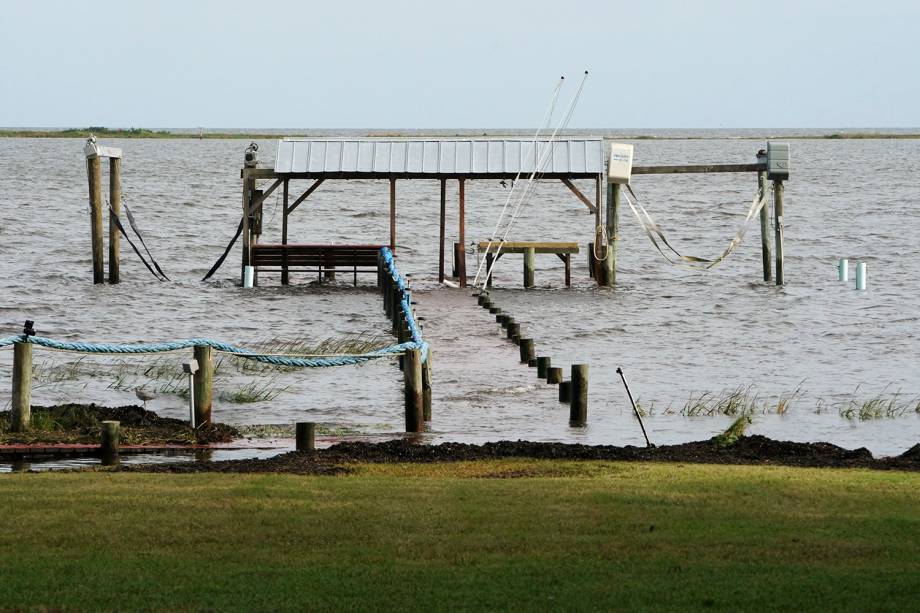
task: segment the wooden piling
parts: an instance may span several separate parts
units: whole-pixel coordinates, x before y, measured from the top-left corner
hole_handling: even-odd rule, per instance
[[[587,420],[588,394],[589,366],[586,364],[573,364],[571,368],[570,411],[570,425],[578,427],[586,424]]]
[[[772,281],[772,258],[770,236],[769,206],[766,204],[760,209],[760,223],[761,235],[762,257],[763,277],[764,281]],[[768,186],[767,171],[758,171],[758,193],[763,197],[766,193]],[[757,156],[758,162],[766,162],[766,154]]]
[[[503,314],[500,316],[499,322],[502,328],[507,329],[508,325],[515,321],[513,316],[509,314]]]
[[[535,253],[535,248],[527,248],[524,254],[523,261],[523,281],[525,289],[534,287]]]
[[[15,342],[14,346],[12,384],[11,415],[10,432],[24,432],[29,430],[31,426],[31,399],[32,377],[32,345],[28,343]]]
[[[439,245],[439,283],[443,282],[445,278],[445,240],[446,218],[446,179],[440,179],[440,222]]]
[[[395,254],[396,248],[396,179],[390,179],[390,248]]]
[[[295,439],[296,451],[315,451],[315,423],[311,422],[297,422],[295,425]]]
[[[510,322],[506,329],[506,335],[508,339],[513,339],[514,336],[520,336],[520,331],[521,327],[519,323],[514,322]]]
[[[424,419],[423,384],[421,362],[421,350],[411,349],[406,351],[404,358],[405,415],[405,426],[406,432],[422,432]]]
[[[535,358],[534,351],[535,353],[534,342],[532,338],[521,338],[519,344],[520,362],[526,364]]]
[[[194,384],[194,398],[195,425],[199,427],[204,424],[210,424],[212,420],[213,380],[213,368],[212,347],[205,345],[195,345],[194,350],[194,357],[198,364],[198,370],[193,374]]]
[[[427,353],[427,357],[422,366],[422,379],[423,401],[423,421],[430,422],[432,418],[432,396],[431,373],[431,366],[432,356],[430,348]]]
[[[773,182],[774,190],[774,205],[775,243],[776,285],[780,286],[784,285],[784,271],[783,240],[784,229],[783,208],[784,184],[782,180],[776,180]]]
[[[87,168],[89,189],[92,253],[93,277],[94,284],[101,284],[105,282],[104,261],[103,227],[102,216],[102,181],[101,158],[96,156],[87,159]]]
[[[489,313],[495,315],[501,314],[502,310],[501,308],[492,306],[494,307],[489,307]]]
[[[120,234],[114,219],[121,214],[121,159],[116,157],[109,158],[110,166],[110,193],[109,198],[111,209],[109,213],[109,241],[108,250],[109,260],[108,264],[109,274],[108,283],[116,284],[120,282]]]
[[[571,381],[561,381],[559,384],[558,394],[558,398],[559,402],[569,403],[571,400]]]
[[[560,367],[552,367],[547,369],[547,376],[546,380],[548,384],[560,384],[563,380],[563,369]]]
[[[103,465],[110,465],[117,462],[120,444],[120,421],[103,421],[101,424],[101,439],[100,452]]]
[[[621,200],[621,185],[614,183],[608,183],[606,210],[606,229],[607,240],[606,257],[602,264],[602,280],[601,285],[612,287],[616,285],[616,268],[619,219],[618,213]]]
[[[282,201],[282,245],[287,245],[288,239],[289,191],[289,179],[285,178],[283,182],[282,187],[283,192]],[[289,285],[289,273],[288,254],[287,249],[283,249],[282,257],[281,285]],[[378,270],[382,265],[382,261],[378,265]]]
[[[459,245],[458,254],[459,258],[457,264],[458,270],[459,286],[462,288],[467,286],[467,281],[465,255],[465,179],[459,179],[459,224],[458,241]]]
[[[547,372],[551,366],[551,358],[546,356],[538,356],[536,359],[537,377],[544,379],[547,377]]]

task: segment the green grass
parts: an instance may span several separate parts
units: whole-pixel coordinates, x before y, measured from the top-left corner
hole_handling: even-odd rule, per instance
[[[451,464],[358,466],[353,476],[89,474],[5,475],[0,481],[0,515],[6,519],[0,537],[0,609],[129,610],[497,609],[502,610],[909,610],[916,605],[920,583],[920,475],[897,472],[513,460]]]

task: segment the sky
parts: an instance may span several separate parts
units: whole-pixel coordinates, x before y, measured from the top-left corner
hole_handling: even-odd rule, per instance
[[[329,1],[325,2],[266,0],[51,1],[0,0],[4,52],[0,64],[0,127],[285,128],[528,128],[538,126],[559,76],[567,76],[559,104],[567,106],[585,69],[590,72],[571,122],[572,128],[827,128],[920,126],[920,50],[920,1],[893,1],[593,0]]]

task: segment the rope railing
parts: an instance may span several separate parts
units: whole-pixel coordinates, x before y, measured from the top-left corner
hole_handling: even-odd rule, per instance
[[[192,338],[173,341],[129,344],[111,343],[92,343],[69,341],[62,341],[40,336],[24,334],[0,338],[0,348],[20,343],[31,344],[55,350],[91,354],[147,354],[169,352],[203,346],[225,353],[262,363],[284,367],[307,368],[318,368],[361,364],[371,360],[405,354],[409,350],[421,350],[423,362],[427,357],[428,344],[424,341],[411,308],[411,295],[405,279],[400,275],[390,248],[383,248],[380,254],[387,273],[399,291],[401,308],[411,336],[409,341],[359,354],[342,354],[331,356],[318,356],[302,357],[262,353],[228,343],[208,338]]]

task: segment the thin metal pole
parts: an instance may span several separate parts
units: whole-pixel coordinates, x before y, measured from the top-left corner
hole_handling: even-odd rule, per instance
[[[640,426],[648,447],[653,447],[649,440],[640,414],[634,401],[624,375],[622,368],[618,367],[616,371],[621,377],[634,411],[636,417],[640,424]]]

